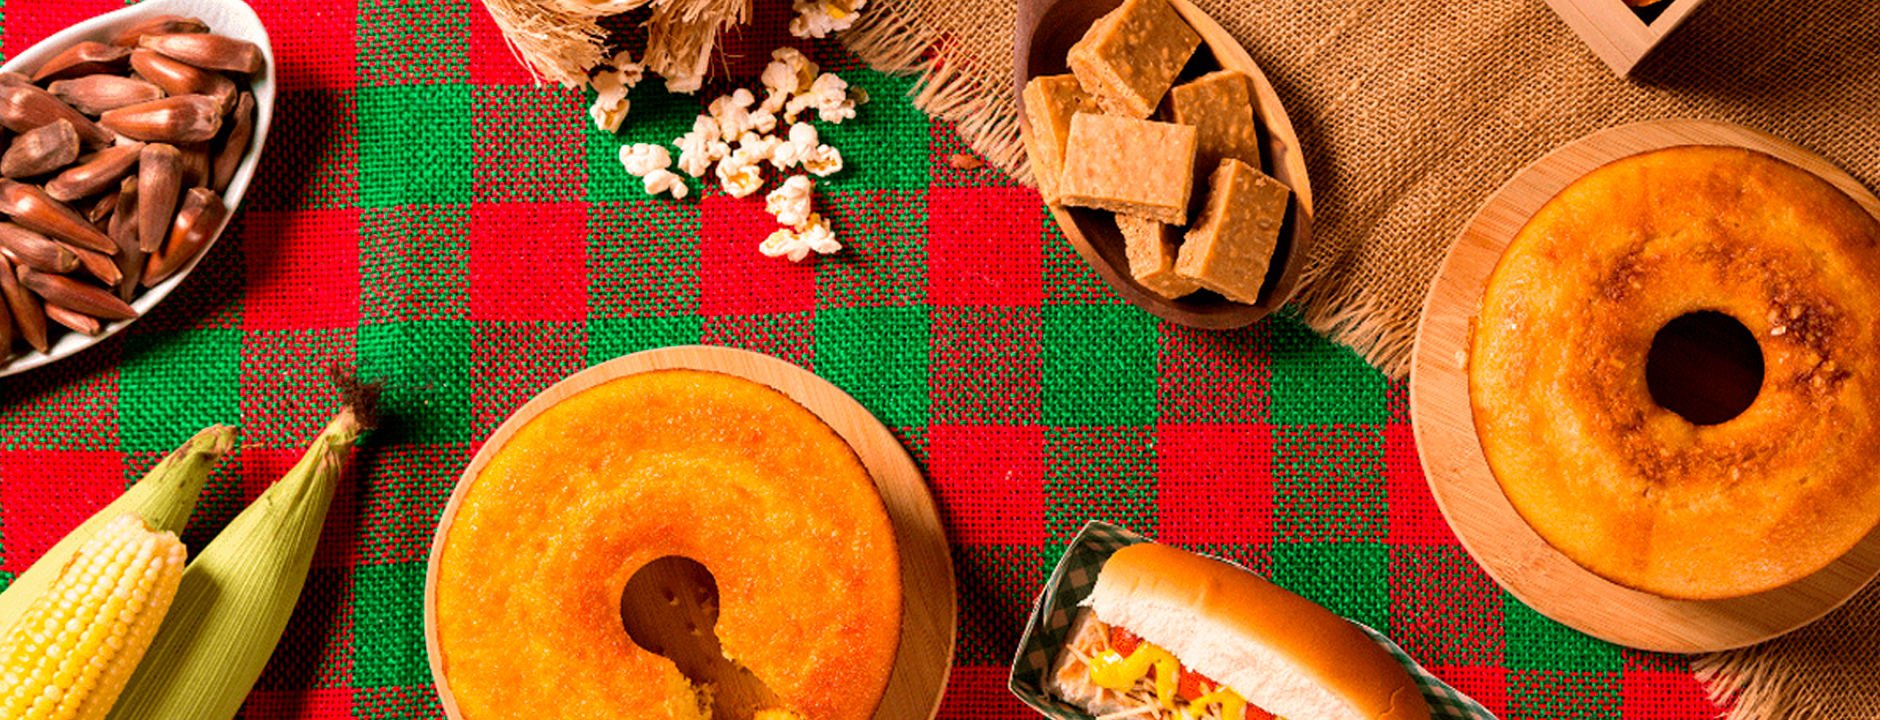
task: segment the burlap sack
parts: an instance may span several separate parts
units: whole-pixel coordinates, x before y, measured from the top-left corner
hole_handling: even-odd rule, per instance
[[[1282,96],[1308,159],[1315,199],[1316,243],[1299,301],[1311,326],[1356,350],[1393,377],[1406,376],[1421,302],[1449,244],[1486,197],[1520,168],[1554,148],[1595,131],[1636,121],[1679,117],[1724,120],[1774,133],[1821,154],[1871,187],[1880,183],[1880,11],[1868,0],[1709,0],[1626,80],[1614,76],[1540,0],[1195,0],[1240,39]],[[975,150],[1022,178],[1029,177],[1016,133],[1012,49],[1016,0],[876,0],[846,42],[878,68],[923,72],[917,103],[932,114],[956,121]],[[1738,718],[1872,718],[1880,695],[1873,627],[1880,623],[1880,590],[1870,587],[1860,603],[1785,641],[1705,661],[1713,690],[1726,695],[1748,687],[1736,705]],[[1854,650],[1867,653],[1854,666],[1827,661]],[[1822,644],[1860,633],[1868,640],[1848,647]]]

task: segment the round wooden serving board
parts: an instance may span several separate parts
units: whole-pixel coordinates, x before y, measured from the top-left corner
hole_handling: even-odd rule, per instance
[[[901,637],[894,668],[883,700],[873,717],[880,720],[935,717],[948,679],[954,649],[957,615],[955,580],[945,533],[931,494],[914,461],[887,428],[854,399],[829,382],[793,364],[767,355],[729,348],[701,346],[682,346],[645,351],[608,361],[568,377],[536,395],[496,429],[468,465],[440,519],[429,560],[424,607],[426,643],[434,679],[445,713],[454,720],[462,718],[445,676],[438,644],[434,587],[440,553],[464,494],[497,450],[524,425],[561,400],[608,381],[643,372],[672,369],[688,369],[718,372],[758,382],[784,393],[828,424],[855,452],[875,482],[894,527],[900,550],[904,601]]]
[[[1172,323],[1204,329],[1232,329],[1250,325],[1287,302],[1295,292],[1311,245],[1312,195],[1301,145],[1276,91],[1246,50],[1220,25],[1188,0],[1167,0],[1203,39],[1202,49],[1176,83],[1187,82],[1198,70],[1237,69],[1251,79],[1254,115],[1260,127],[1263,158],[1260,169],[1291,189],[1293,198],[1276,250],[1275,265],[1269,272],[1258,306],[1233,302],[1205,290],[1173,301],[1141,287],[1130,275],[1123,237],[1110,212],[1055,204],[1048,206],[1061,230],[1086,263],[1130,303]],[[1096,19],[1122,4],[1122,0],[1020,0],[1016,25],[1014,94],[1018,99],[1021,133],[1032,132],[1022,102],[1023,87],[1035,76],[1069,73],[1065,54]],[[1194,191],[1204,195],[1208,189],[1199,185]]]
[[[1614,160],[1652,150],[1683,145],[1724,145],[1758,150],[1817,174],[1880,218],[1880,201],[1849,175],[1801,147],[1755,130],[1709,121],[1667,120],[1641,123],[1599,132],[1554,151],[1516,174],[1483,205],[1461,232],[1435,279],[1423,309],[1410,382],[1410,400],[1416,440],[1425,473],[1439,507],[1465,547],[1499,584],[1539,613],[1590,635],[1629,647],[1677,653],[1710,652],[1758,643],[1805,625],[1845,602],[1880,573],[1880,531],[1870,534],[1848,554],[1817,573],[1782,588],[1740,598],[1711,601],[1674,601],[1622,587],[1588,572],[1545,543],[1515,512],[1491,473],[1475,433],[1465,364],[1473,316],[1478,312],[1487,280],[1511,240],[1546,201],[1584,174]]]

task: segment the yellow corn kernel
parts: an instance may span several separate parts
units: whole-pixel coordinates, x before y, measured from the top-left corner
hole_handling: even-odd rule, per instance
[[[116,518],[78,550],[47,591],[34,601],[0,641],[0,717],[24,720],[98,720],[105,717],[150,643],[177,590],[187,553],[173,532],[154,532],[134,513]]]

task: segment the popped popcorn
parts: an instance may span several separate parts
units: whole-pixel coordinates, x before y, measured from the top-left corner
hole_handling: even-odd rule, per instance
[[[726,193],[737,198],[749,196],[761,187],[763,183],[761,165],[742,162],[729,157],[719,161],[716,172]]]
[[[710,169],[711,163],[721,160],[730,153],[729,145],[722,140],[721,129],[717,121],[708,116],[700,115],[695,121],[693,129],[685,135],[675,140],[675,144],[680,148],[679,168],[692,177],[701,177]]]
[[[820,215],[812,213],[806,221],[806,225],[799,230],[797,239],[819,254],[831,254],[841,250],[842,246],[835,237],[833,232]]]
[[[800,228],[806,225],[812,213],[812,193],[815,181],[806,176],[792,176],[766,196],[766,211],[775,216],[780,224]]]
[[[772,158],[776,148],[784,143],[773,135],[761,135],[755,132],[746,132],[739,140],[739,146],[732,156],[745,163],[754,164]]]
[[[843,120],[855,117],[856,100],[849,96],[847,81],[832,73],[823,73],[814,80],[809,89],[789,100],[786,106],[786,118],[793,120],[804,110],[812,108],[816,109],[820,118],[826,122],[838,124]]]
[[[767,257],[784,257],[793,262],[799,262],[813,252],[825,255],[840,251],[842,246],[824,221],[819,215],[811,214],[801,229],[780,228],[767,237],[759,246],[759,252]]]
[[[794,48],[782,47],[772,52],[773,61],[767,65],[760,78],[761,82],[769,91],[769,96],[763,105],[773,113],[782,108],[789,96],[808,89],[819,72],[819,66]]]
[[[598,128],[610,132],[617,132],[630,108],[626,95],[643,77],[643,66],[632,62],[630,54],[624,51],[615,56],[612,68],[603,68],[590,79],[590,86],[596,91],[596,99],[589,109],[589,115]]]
[[[804,160],[804,167],[810,172],[820,177],[825,177],[839,171],[843,168],[843,159],[838,149],[828,145],[821,145],[814,148],[812,156]]]
[[[822,38],[833,32],[845,30],[854,24],[858,16],[856,12],[866,5],[866,0],[795,0],[792,7],[799,15],[790,22],[789,30],[794,36],[804,38]]]
[[[793,262],[799,262],[806,257],[811,250],[808,244],[801,241],[796,232],[788,228],[780,228],[767,237],[759,246],[759,252],[765,256],[773,258],[786,257]]]
[[[718,97],[708,107],[708,114],[716,120],[722,129],[723,135],[728,138],[740,136],[744,133],[752,130],[767,133],[774,129],[776,120],[773,114],[760,108],[753,112],[752,105],[755,101],[753,94],[747,89],[739,88],[729,95]]]
[[[669,152],[664,146],[640,143],[621,147],[619,151],[619,159],[626,171],[636,177],[646,177],[651,173],[671,167],[672,161]]]
[[[657,195],[662,192],[669,192],[674,199],[684,198],[690,190],[680,176],[666,169],[661,168],[652,171],[644,176],[643,181],[645,191],[650,195]]]
[[[790,127],[788,140],[780,143],[774,150],[770,158],[773,165],[779,169],[783,169],[802,164],[813,157],[819,142],[818,133],[813,126],[806,122],[797,122]]]

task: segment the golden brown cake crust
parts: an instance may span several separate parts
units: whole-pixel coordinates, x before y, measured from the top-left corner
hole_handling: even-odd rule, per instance
[[[1816,571],[1850,550],[1880,519],[1880,223],[1844,194],[1806,171],[1757,152],[1691,145],[1621,159],[1584,176],[1547,203],[1514,239],[1488,282],[1468,366],[1475,425],[1491,469],[1516,510],[1546,541],[1579,564],[1616,583],[1666,597],[1693,599],[1736,597],[1779,587]],[[1744,413],[1720,424],[1699,426],[1656,404],[1645,383],[1646,356],[1656,333],[1673,319],[1698,311],[1719,311],[1740,321],[1757,339],[1766,365],[1762,389]]]
[[[902,600],[898,554],[890,522],[868,474],[847,444],[812,413],[772,388],[724,374],[677,370],[630,375],[580,392],[540,414],[503,444],[462,499],[440,559],[436,590],[438,638],[452,692],[466,720],[695,717],[698,702],[672,662],[637,646],[626,634],[619,612],[624,587],[635,572],[657,558],[677,554],[697,560],[712,573],[719,592],[718,636],[728,657],[747,666],[794,709],[816,720],[869,718],[883,695],[898,645]]]

